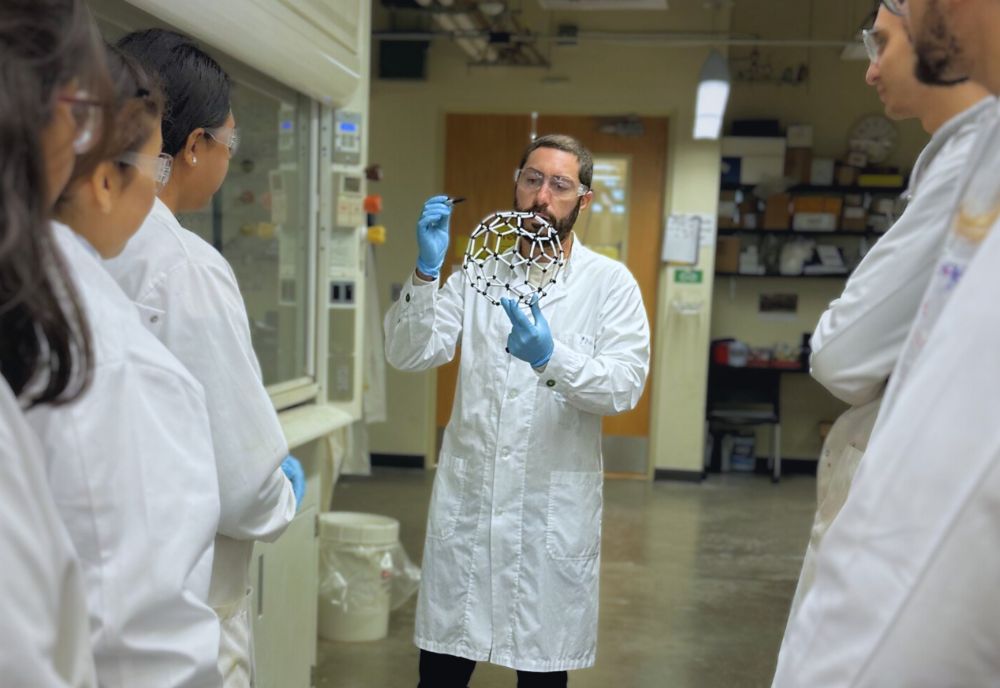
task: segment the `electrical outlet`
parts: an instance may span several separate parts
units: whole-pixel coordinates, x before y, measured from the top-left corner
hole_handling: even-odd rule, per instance
[[[331,281],[329,284],[329,304],[332,306],[351,306],[355,304],[355,283],[350,281]]]

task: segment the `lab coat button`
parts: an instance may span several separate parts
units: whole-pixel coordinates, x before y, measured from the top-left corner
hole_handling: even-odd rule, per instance
[[[150,318],[150,322],[155,324],[156,323],[158,322],[159,318],[159,316],[157,315],[152,315]]]
[[[517,398],[519,394],[519,391],[515,388],[510,391],[509,396],[512,400]]]
[[[550,387],[551,388],[555,386],[556,384],[555,380],[554,380],[551,379],[546,382],[546,386]]]
[[[406,294],[405,296],[405,300],[408,304],[411,300],[411,296],[410,294]]]

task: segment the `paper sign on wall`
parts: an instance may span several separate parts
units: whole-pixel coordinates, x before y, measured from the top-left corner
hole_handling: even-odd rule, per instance
[[[700,246],[702,245],[702,235],[707,232],[714,238],[714,219],[711,215],[687,213],[689,214],[671,214],[666,222],[662,259],[665,262],[677,263],[693,265],[698,263]]]

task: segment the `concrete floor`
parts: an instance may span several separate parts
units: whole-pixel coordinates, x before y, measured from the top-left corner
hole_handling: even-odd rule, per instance
[[[598,653],[597,666],[569,674],[572,688],[752,688],[770,685],[789,604],[794,589],[814,509],[815,480],[811,477],[791,475],[775,487],[763,476],[713,476],[702,485],[661,482],[610,481],[606,482]],[[416,597],[392,615],[389,638],[371,643],[319,643],[318,687],[324,688],[415,688],[418,653],[412,642]],[[414,561],[420,558],[433,475],[418,471],[381,469],[371,478],[347,478],[338,484],[334,497],[334,509],[377,512],[398,518],[402,525],[401,540]],[[481,663],[472,680],[470,688],[515,687],[514,672]]]

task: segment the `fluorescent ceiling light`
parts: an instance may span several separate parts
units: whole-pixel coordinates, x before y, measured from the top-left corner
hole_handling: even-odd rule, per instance
[[[730,92],[730,77],[726,59],[714,49],[705,61],[700,74],[697,94],[693,137],[697,140],[717,140],[721,134],[722,126]]]

